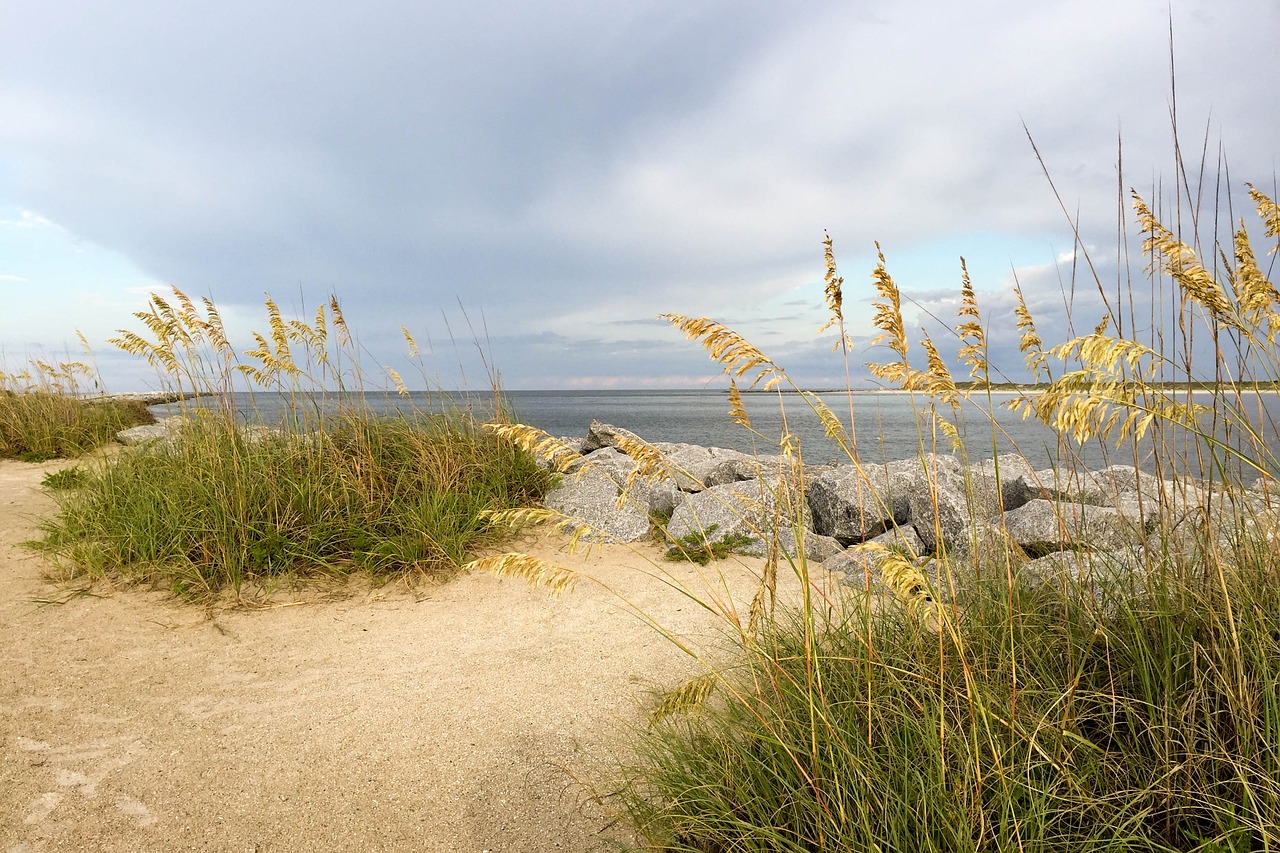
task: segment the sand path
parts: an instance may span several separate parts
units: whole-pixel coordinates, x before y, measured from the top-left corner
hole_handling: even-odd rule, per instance
[[[37,465],[0,461],[0,851],[350,851],[603,851],[623,831],[599,793],[607,793],[620,731],[641,721],[653,685],[674,684],[696,669],[688,658],[622,608],[615,597],[589,583],[556,598],[517,581],[473,574],[427,589],[352,593],[341,599],[265,609],[205,610],[152,591],[134,589],[63,598],[68,592],[41,578],[42,560],[16,544],[36,534],[36,518],[54,507],[38,486],[43,474],[66,463]],[[642,572],[645,563],[627,550],[606,547],[569,563],[614,585],[674,628],[698,637],[712,636],[707,615]],[[550,554],[562,547],[557,539],[534,543]]]

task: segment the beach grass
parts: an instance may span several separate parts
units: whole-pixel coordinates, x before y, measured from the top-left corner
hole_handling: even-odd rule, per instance
[[[197,304],[177,290],[172,297],[153,295],[150,310],[138,313],[148,332],[123,332],[118,344],[156,365],[162,386],[181,394],[202,394],[199,405],[185,405],[164,439],[125,449],[105,463],[86,466],[74,487],[57,490],[58,514],[43,524],[44,538],[35,544],[69,575],[161,584],[188,598],[205,599],[222,593],[255,594],[289,579],[358,573],[369,577],[446,578],[504,530],[487,522],[488,513],[538,502],[555,478],[530,455],[482,428],[464,407],[436,394],[431,412],[407,406],[390,415],[373,412],[362,392],[371,378],[363,375],[337,299],[317,312],[313,324],[285,320],[272,300],[267,300],[268,333],[255,335],[257,346],[243,353],[231,348],[215,305],[207,299]],[[228,391],[245,381],[273,399],[285,414],[269,423],[238,411]],[[398,372],[388,378],[408,398]]]
[[[19,369],[9,371],[0,363],[0,458],[12,458],[30,462],[76,457],[113,442],[118,431],[137,425],[154,423],[154,418],[143,404],[134,401],[106,399],[86,399],[86,395],[96,388],[93,367],[84,361],[51,362],[37,357]]]

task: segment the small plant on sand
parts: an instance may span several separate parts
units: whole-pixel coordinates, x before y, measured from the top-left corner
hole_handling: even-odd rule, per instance
[[[110,463],[92,469],[79,489],[59,495],[59,515],[44,524],[45,537],[38,546],[72,573],[165,583],[179,593],[198,598],[308,575],[447,576],[503,530],[487,522],[486,513],[538,501],[553,479],[529,455],[483,429],[469,414],[445,401],[432,411],[416,410],[398,373],[388,372],[407,408],[385,415],[370,410],[350,333],[336,299],[318,310],[312,323],[286,319],[272,300],[267,299],[268,334],[255,334],[256,346],[241,353],[232,348],[215,305],[206,299],[199,305],[177,290],[170,299],[154,294],[149,310],[138,314],[151,336],[123,331],[117,344],[153,363],[170,389],[210,395],[185,408],[182,427],[168,440],[126,450]],[[283,414],[268,422],[239,414],[247,395],[232,395],[238,377],[276,397]]]
[[[710,524],[704,530],[687,533],[674,542],[664,553],[665,559],[675,562],[686,561],[705,566],[713,560],[725,559],[731,554],[750,546],[753,540],[749,537],[741,534],[730,534],[716,538],[717,524]]]
[[[79,488],[86,484],[89,479],[89,473],[84,467],[76,466],[47,474],[43,478],[41,484],[44,488],[55,490],[65,490]]]

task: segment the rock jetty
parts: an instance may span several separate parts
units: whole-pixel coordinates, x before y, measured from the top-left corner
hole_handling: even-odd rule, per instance
[[[665,464],[665,473],[647,479],[632,475],[638,464],[622,449],[639,437],[619,427],[593,421],[584,439],[564,439],[582,455],[568,466],[564,480],[546,497],[545,504],[614,539],[630,543],[652,537],[656,525],[671,542],[693,534],[709,538],[740,537],[750,542],[743,550],[764,552],[767,532],[776,518],[782,520],[781,548],[793,557],[797,547],[792,531],[800,521],[807,558],[846,573],[846,580],[861,586],[871,575],[875,556],[852,547],[869,541],[903,549],[925,564],[941,551],[958,557],[1002,548],[1012,550],[1032,576],[1080,575],[1083,556],[1102,554],[1110,564],[1128,564],[1158,528],[1165,537],[1210,526],[1224,536],[1239,534],[1245,524],[1273,526],[1280,503],[1261,486],[1229,492],[1199,482],[1165,479],[1123,464],[1096,471],[1035,470],[1022,456],[1004,455],[967,465],[949,454],[872,465],[836,464],[805,466],[802,481],[792,475],[789,460],[778,456],[751,456],[734,450],[661,442],[651,444]],[[803,494],[792,484],[804,482]]]

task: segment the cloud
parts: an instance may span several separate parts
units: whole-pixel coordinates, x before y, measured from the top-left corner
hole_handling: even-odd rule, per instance
[[[1010,2],[817,4],[802,14],[768,3],[497,4],[374,0],[355,16],[341,3],[230,2],[197,6],[137,0],[95,5],[48,0],[25,9],[0,31],[0,195],[64,227],[81,242],[118,251],[146,278],[213,295],[226,310],[253,318],[265,290],[300,308],[338,292],[371,348],[397,349],[401,324],[439,340],[449,337],[439,315],[462,305],[489,324],[506,374],[542,387],[598,375],[580,367],[607,359],[599,378],[634,375],[636,383],[695,374],[681,357],[646,353],[653,367],[624,367],[625,354],[597,333],[670,311],[717,316],[760,334],[822,371],[803,341],[821,322],[822,233],[832,233],[848,287],[849,319],[859,333],[868,331],[867,282],[878,238],[903,288],[942,312],[958,279],[957,254],[986,269],[978,288],[1007,289],[1016,266],[1030,302],[1061,287],[1055,259],[1072,250],[1074,219],[1087,246],[1114,243],[1114,213],[1129,186],[1171,188],[1166,1],[1029,6]],[[1222,138],[1235,175],[1266,179],[1280,120],[1256,105],[1267,103],[1265,65],[1280,13],[1266,0],[1241,0],[1228,11],[1206,0],[1173,3],[1184,150],[1198,152],[1207,126],[1210,172]],[[543,333],[557,336],[566,354],[535,348]],[[1118,134],[1123,137],[1124,176],[1115,174]],[[1027,132],[1058,191],[1048,187]],[[671,340],[658,325],[644,341]]]

